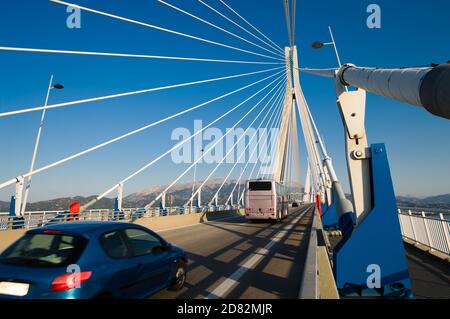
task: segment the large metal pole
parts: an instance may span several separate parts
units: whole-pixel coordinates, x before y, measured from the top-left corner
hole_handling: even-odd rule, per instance
[[[350,202],[346,199],[345,194],[335,172],[334,168],[332,164],[331,157],[329,157],[319,133],[311,115],[312,114],[308,112],[306,115],[308,122],[312,123],[319,142],[320,147],[322,152],[324,156],[324,161],[331,178],[332,182],[332,186],[334,191],[336,195],[336,206],[339,217],[346,213],[353,211],[353,208]],[[305,105],[304,95],[301,90],[299,76],[298,72],[294,72],[294,87],[297,105],[299,108],[302,100]],[[295,45],[292,50],[293,56],[293,68],[298,71],[298,61],[297,50]],[[301,109],[309,109],[305,107]],[[310,133],[314,134],[313,132]]]
[[[341,61],[337,47],[332,31],[331,26],[328,27],[331,38],[334,48],[335,52],[339,67],[341,67],[342,66]]]
[[[33,153],[30,166],[29,173],[31,174],[31,173],[34,169],[34,167],[38,151],[40,141],[41,133],[43,128],[46,112],[46,108],[44,108],[42,112],[41,118],[36,139]],[[21,210],[21,215],[23,215],[26,209],[27,201],[29,192],[31,185],[32,175],[31,175],[30,175],[27,180],[26,185],[24,196],[22,201]],[[51,75],[46,96],[44,107],[45,107],[49,104],[48,103],[50,92],[52,88],[53,79],[53,75]]]
[[[345,64],[339,69],[301,69],[302,72],[313,74],[326,77],[337,77],[339,81],[344,87],[349,86],[353,86],[369,92],[413,105],[423,107],[432,114],[443,118],[450,119],[450,63],[446,63],[429,67],[409,68],[395,68],[391,69],[383,68],[372,68],[360,67],[350,64]]]

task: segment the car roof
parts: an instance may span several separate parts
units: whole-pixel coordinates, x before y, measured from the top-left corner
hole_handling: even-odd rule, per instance
[[[132,228],[140,228],[140,226],[135,224],[123,222],[93,221],[79,221],[75,222],[63,223],[58,224],[50,225],[38,228],[29,232],[42,232],[46,230],[57,230],[62,232],[66,232],[81,235],[94,232],[100,232],[117,229]]]

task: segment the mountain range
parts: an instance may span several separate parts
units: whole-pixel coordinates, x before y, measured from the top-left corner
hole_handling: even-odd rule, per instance
[[[431,196],[423,198],[408,196],[397,196],[397,203],[399,207],[417,208],[426,209],[450,209],[450,194],[442,194],[444,195]],[[82,205],[97,197],[94,195],[90,196],[79,196],[59,198],[31,203],[27,204],[27,210],[31,211],[54,210],[67,210],[69,206],[70,202],[80,202]],[[159,185],[150,187],[138,192],[129,195],[123,198],[123,207],[143,207],[149,203],[161,193],[168,185]],[[166,200],[166,205],[182,206],[191,198],[193,182],[186,182],[177,184],[171,187],[171,191],[167,193]],[[208,181],[202,188],[202,203],[208,203],[212,198],[222,184],[223,179],[214,179]],[[236,184],[236,180],[229,180],[224,184],[219,192],[219,203],[223,203],[229,196],[232,190]],[[103,198],[93,205],[91,209],[106,208],[114,208],[114,198]],[[0,212],[5,212],[9,211],[10,202],[0,201]],[[238,190],[242,191],[244,186],[242,183],[240,186],[236,187],[234,194],[235,202]],[[196,188],[199,186],[200,182],[196,182]]]
[[[60,210],[67,210],[71,202],[80,202],[82,206],[97,197],[93,195],[91,196],[82,196],[66,197],[30,203],[27,206],[27,211]],[[147,188],[139,192],[133,193],[123,198],[123,207],[143,207],[148,204],[162,192],[168,185],[159,185]],[[166,205],[180,206],[184,205],[190,198],[192,194],[193,182],[177,184],[170,188],[170,192],[167,192],[166,201]],[[211,179],[203,185],[201,195],[202,199],[202,203],[208,203],[223,183],[223,179]],[[235,180],[228,180],[222,187],[218,193],[219,203],[224,202],[229,196],[237,181]],[[91,209],[109,208],[110,209],[114,207],[114,199],[105,197],[94,204]],[[0,201],[0,212],[9,212],[10,202]],[[236,202],[237,192],[243,190],[244,185],[242,184],[235,187],[234,196]],[[196,183],[195,190],[200,185],[201,181]]]

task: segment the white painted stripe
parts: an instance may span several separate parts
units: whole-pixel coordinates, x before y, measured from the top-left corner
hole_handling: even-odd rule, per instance
[[[294,227],[298,222],[306,213],[310,209],[308,207],[297,217],[291,223],[286,226],[274,236],[271,240],[265,247],[258,250],[256,252],[252,257],[245,262],[243,266],[239,267],[230,277],[226,279],[207,296],[206,299],[217,299],[223,297],[231,291],[233,287],[239,283],[239,279],[249,270],[254,268],[266,255],[268,255],[270,249],[286,235],[287,231]]]

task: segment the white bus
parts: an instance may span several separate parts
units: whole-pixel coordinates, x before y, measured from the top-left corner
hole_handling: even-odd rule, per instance
[[[245,215],[248,220],[262,220],[279,221],[287,217],[288,213],[288,195],[286,191],[285,186],[272,180],[264,179],[260,179],[256,180],[248,180],[247,182],[245,194]]]

